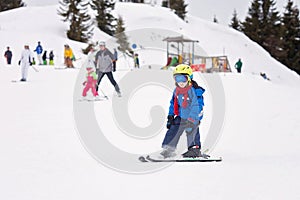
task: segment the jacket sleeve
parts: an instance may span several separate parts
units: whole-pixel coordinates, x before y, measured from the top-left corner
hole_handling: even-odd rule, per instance
[[[111,60],[115,60],[114,56],[107,48],[107,53],[111,59]]]
[[[168,115],[170,115],[174,116],[174,100],[175,92],[174,90],[172,97],[170,101],[169,111]]]

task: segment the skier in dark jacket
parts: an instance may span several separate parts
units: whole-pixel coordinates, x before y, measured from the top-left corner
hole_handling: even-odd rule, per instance
[[[44,51],[42,58],[43,62],[43,65],[47,65],[47,51]]]
[[[54,65],[54,55],[53,51],[50,51],[49,56],[49,65]]]
[[[238,73],[241,73],[242,64],[243,64],[240,58],[238,58],[240,59],[236,62],[235,67],[236,68]]]
[[[114,54],[113,67],[113,72],[117,71],[116,70],[116,63],[118,59],[118,54],[116,49],[114,47],[114,52],[113,56]]]
[[[10,47],[7,47],[7,50],[6,50],[4,55],[7,61],[7,64],[11,65],[9,64],[11,64],[12,56],[12,52],[10,51]]]

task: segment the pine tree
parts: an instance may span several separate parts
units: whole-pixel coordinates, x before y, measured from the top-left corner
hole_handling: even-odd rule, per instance
[[[293,70],[295,70],[299,75],[300,73],[300,27],[299,14],[299,10],[296,5],[295,7],[292,0],[288,0],[282,19],[282,26],[283,24],[282,34],[284,44],[283,45],[283,49],[286,50],[286,57],[282,60],[283,64],[284,64]]]
[[[115,4],[115,2],[111,0],[92,0],[91,5],[92,9],[96,11],[97,12],[96,17],[97,25],[100,30],[112,36],[114,35],[115,29],[116,18],[111,14],[111,12],[114,8]]]
[[[186,10],[187,4],[185,4],[184,0],[169,0],[169,5],[171,9],[175,10],[175,14],[179,17],[184,20],[185,18],[185,16],[187,12]]]
[[[64,18],[63,21],[69,21],[70,23],[70,27],[68,31],[67,32],[67,37],[70,39],[77,41],[83,42],[87,42],[91,36],[92,34],[92,28],[91,18],[87,13],[88,3],[83,0],[62,0],[59,2],[61,6],[58,11],[58,14],[62,16]]]
[[[129,46],[128,38],[127,37],[125,31],[124,22],[122,18],[123,17],[119,17],[117,21],[117,25],[115,33],[115,38],[117,39],[117,43],[119,44],[118,50],[123,51],[121,52],[126,52],[126,50],[130,52],[132,51],[130,47]]]
[[[0,3],[0,12],[3,11],[9,10],[12,9],[22,7],[26,5],[21,1],[23,0],[1,0]]]
[[[285,53],[283,50],[282,45],[283,45],[281,35],[281,26],[279,13],[276,9],[274,0],[254,0],[249,8],[248,15],[245,20],[242,24],[242,31],[251,39],[259,44],[269,52],[272,56],[278,60],[281,60],[282,57],[284,57]]]
[[[163,0],[162,3],[162,7],[167,7],[167,9],[169,5],[168,4],[168,0]]]
[[[280,61],[282,59],[281,58],[285,57],[285,53],[283,50],[283,43],[281,35],[281,28],[282,30],[281,22],[281,18],[278,11],[276,11],[275,2],[274,0],[262,0],[261,6],[262,8],[261,28],[261,32],[263,40],[262,39],[261,45],[275,58]]]
[[[258,43],[260,43],[262,42],[261,35],[261,25],[260,20],[261,12],[261,7],[260,0],[254,0],[251,4],[250,8],[248,10],[248,15],[245,20],[246,21],[242,22],[241,28],[245,35],[247,35],[249,38]]]
[[[234,8],[233,16],[231,20],[231,24],[230,22],[229,26],[236,30],[240,31],[241,30],[240,23],[237,16],[238,15],[236,10]]]

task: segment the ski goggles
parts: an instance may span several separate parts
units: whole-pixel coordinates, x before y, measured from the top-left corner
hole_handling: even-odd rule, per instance
[[[174,78],[177,83],[182,82],[187,82],[188,80],[188,76],[187,75],[177,74],[179,75],[175,75]]]

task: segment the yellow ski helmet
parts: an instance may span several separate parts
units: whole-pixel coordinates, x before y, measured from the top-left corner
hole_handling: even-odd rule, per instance
[[[191,82],[191,80],[193,77],[193,72],[192,68],[188,65],[184,64],[180,64],[176,66],[173,72],[173,76],[176,81],[176,76],[179,75],[185,75],[187,78],[188,82]]]
[[[192,68],[188,65],[184,64],[180,64],[176,66],[173,72],[173,75],[179,74],[188,75],[190,77],[192,76],[193,72]]]

